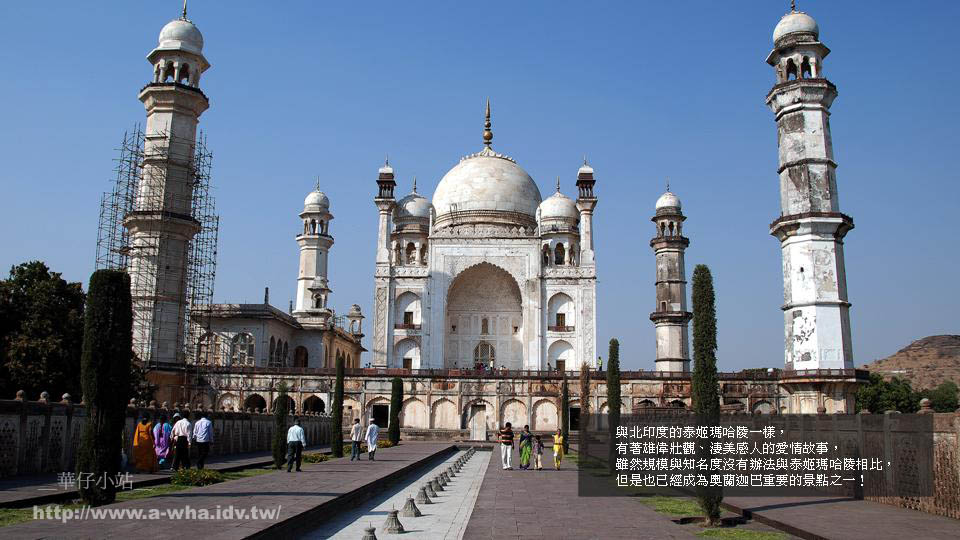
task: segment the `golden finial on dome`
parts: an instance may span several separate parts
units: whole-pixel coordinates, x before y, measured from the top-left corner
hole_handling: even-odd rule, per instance
[[[183,5],[181,19],[184,20],[188,20],[187,17],[187,0],[184,0]]]
[[[491,114],[490,101],[487,97],[485,116],[484,130],[483,135],[484,145],[489,148],[491,147],[493,135],[491,129]]]

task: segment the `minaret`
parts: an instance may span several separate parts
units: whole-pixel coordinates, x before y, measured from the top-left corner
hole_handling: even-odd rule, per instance
[[[388,338],[391,331],[390,303],[388,298],[391,293],[390,288],[391,273],[390,264],[390,250],[391,216],[396,203],[394,196],[394,190],[396,183],[394,177],[394,170],[386,159],[384,166],[379,168],[377,181],[378,193],[374,200],[379,212],[379,222],[376,257],[374,309],[373,366],[386,367],[388,350]]]
[[[594,170],[587,162],[585,157],[582,165],[579,169],[577,179],[578,197],[576,201],[576,205],[580,213],[580,222],[579,226],[580,238],[580,266],[595,266],[595,255],[593,243],[593,233],[592,224],[593,212],[598,200],[595,196],[593,190],[595,183]]]
[[[773,32],[774,48],[767,58],[767,63],[775,68],[776,82],[765,101],[774,113],[778,129],[781,214],[770,226],[770,232],[781,241],[784,288],[785,344],[785,369],[797,370],[853,368],[849,315],[843,249],[844,235],[855,226],[851,218],[840,212],[828,111],[837,94],[836,87],[823,76],[823,60],[831,51],[819,41],[818,25],[809,15],[793,10],[781,19]]]
[[[196,26],[187,19],[185,6],[182,16],[165,25],[161,31],[158,46],[146,57],[153,68],[152,80],[138,94],[147,112],[142,172],[132,211],[126,215],[123,224],[130,234],[128,270],[131,276],[135,329],[134,343],[140,344],[136,353],[140,359],[156,367],[182,365],[187,296],[188,258],[191,240],[200,229],[200,223],[192,217],[195,176],[194,159],[198,119],[210,104],[199,87],[200,75],[210,67],[202,52],[203,38]]]
[[[689,372],[689,352],[688,323],[692,316],[687,310],[685,267],[685,252],[690,240],[682,235],[682,225],[686,217],[682,214],[680,201],[667,187],[667,191],[656,201],[656,212],[652,220],[656,226],[656,236],[649,242],[656,256],[656,309],[650,316],[656,327],[656,371]]]
[[[329,233],[329,224],[334,216],[329,212],[330,203],[328,198],[319,188],[319,179],[316,189],[308,194],[304,201],[304,209],[299,215],[303,225],[301,234],[296,237],[300,252],[296,305],[293,314],[297,319],[318,317],[317,323],[326,324],[332,312],[327,305],[330,290],[327,277],[329,251],[335,241]]]

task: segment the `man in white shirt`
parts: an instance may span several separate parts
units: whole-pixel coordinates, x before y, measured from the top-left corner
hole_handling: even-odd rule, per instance
[[[359,460],[360,452],[360,445],[364,438],[364,432],[361,424],[359,418],[354,420],[354,424],[351,429],[350,439],[352,444],[351,457],[350,461]]]
[[[302,451],[306,445],[305,434],[303,428],[301,427],[299,418],[294,418],[294,425],[289,428],[287,435],[288,452],[287,453],[287,473],[291,472],[294,461],[296,462],[296,471],[301,473],[301,467]]]
[[[175,422],[171,432],[171,439],[174,443],[175,455],[172,469],[175,470],[182,468],[190,469],[190,459],[189,455],[190,439],[192,431],[191,424],[188,419],[188,413],[184,413],[182,417],[178,412],[173,417]]]
[[[379,426],[375,423],[375,419],[371,418],[366,434],[366,439],[368,447],[368,460],[375,460],[375,452],[377,448],[377,443],[379,432]]]
[[[204,469],[205,460],[209,453],[210,447],[213,437],[212,423],[208,418],[207,412],[200,412],[200,418],[195,424],[193,430],[193,442],[198,446],[198,452],[197,469]]]

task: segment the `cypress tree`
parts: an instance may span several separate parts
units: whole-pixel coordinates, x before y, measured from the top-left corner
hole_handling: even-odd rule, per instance
[[[122,444],[132,358],[132,305],[129,276],[125,272],[116,270],[98,270],[91,275],[85,312],[83,342],[81,356],[81,384],[87,415],[77,462],[77,474],[93,478],[115,478],[120,468]],[[85,502],[94,506],[112,503],[116,495],[116,487],[112,481],[80,483],[80,494]]]
[[[338,356],[336,359],[336,374],[334,395],[332,407],[332,430],[331,449],[333,457],[343,457],[343,411],[344,389],[344,362],[343,358]]]
[[[719,385],[716,362],[717,338],[717,325],[715,303],[715,296],[711,272],[707,266],[702,264],[695,267],[692,281],[693,339],[694,365],[693,371],[691,395],[698,424],[702,426],[718,425],[720,418],[720,406]],[[719,525],[720,505],[722,498],[722,487],[697,487],[697,495],[698,501],[710,526]],[[705,443],[698,448],[703,448],[707,459],[714,457],[709,453],[710,445]]]
[[[608,362],[606,376],[608,414],[609,444],[608,462],[611,474],[614,474],[614,455],[616,428],[620,423],[622,401],[621,392],[619,356],[619,341],[614,337],[609,343]]]
[[[591,394],[590,381],[591,367],[585,362],[580,365],[579,379],[580,407],[580,415],[578,439],[579,444],[578,451],[582,457],[589,455],[589,436],[591,404]]]
[[[403,385],[400,377],[394,377],[392,381],[392,387],[390,408],[389,429],[389,441],[395,445],[399,443],[400,437],[400,432],[399,417],[403,399]]]
[[[567,380],[565,371],[563,371],[561,387],[561,397],[560,401],[561,417],[561,426],[560,428],[563,439],[563,449],[565,453],[568,452],[569,446],[569,396]]]
[[[283,466],[286,460],[287,448],[287,417],[289,413],[288,402],[287,386],[285,382],[280,382],[277,388],[278,394],[274,402],[274,433],[272,445],[272,449],[274,464],[278,470]]]

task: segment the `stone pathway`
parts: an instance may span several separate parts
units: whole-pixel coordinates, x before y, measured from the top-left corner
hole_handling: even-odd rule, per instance
[[[90,519],[69,521],[37,520],[0,529],[3,538],[131,538],[140,536],[158,526],[164,537],[203,538],[202,539],[292,536],[315,527],[317,522],[336,514],[357,500],[371,495],[370,491],[378,489],[437,457],[451,454],[454,447],[449,443],[409,443],[377,451],[377,461],[368,461],[365,454],[360,462],[351,462],[346,458],[315,464],[304,464],[302,473],[276,472],[149,498],[119,503],[100,508],[138,512],[160,511],[162,516],[157,519]],[[170,519],[169,511],[182,512],[188,507],[199,517],[203,511],[212,516],[220,515],[224,519]],[[261,511],[278,511],[278,516],[272,519],[236,515],[236,510],[250,512],[254,507]],[[225,514],[229,509],[235,513],[228,518]]]
[[[727,497],[723,502],[739,513],[746,509],[754,520],[801,537],[811,539],[829,539],[900,540],[912,538],[955,540],[960,537],[960,520],[949,518],[875,502],[828,496],[809,497]]]
[[[40,475],[18,476],[0,480],[0,507],[21,507],[50,502],[76,499],[79,495],[75,489],[65,489],[58,481],[58,475],[54,473]],[[272,454],[268,452],[256,452],[209,458],[204,468],[225,472],[269,465],[272,461]],[[134,488],[160,484],[169,482],[172,471],[167,469],[153,474],[145,473],[130,473]],[[329,452],[329,446],[318,446],[307,449],[308,452]]]
[[[405,530],[404,538],[420,539],[455,540],[461,538],[472,513],[489,461],[487,452],[477,452],[451,481],[429,504],[419,505],[422,517],[398,517]],[[420,473],[416,473],[404,480],[404,484],[389,490],[352,511],[346,511],[304,536],[309,539],[357,540],[363,538],[365,528],[369,526],[375,527],[378,538],[389,537],[383,526],[388,512],[393,509],[402,510],[408,496],[416,497],[417,492],[422,485],[444,471],[466,452],[461,450],[439,464]]]
[[[578,497],[576,463],[566,462],[559,471],[552,469],[552,455],[548,449],[544,453],[544,465],[550,465],[542,471],[506,470],[501,469],[499,449],[495,447],[489,458],[490,462],[473,512],[464,535],[464,540],[509,539],[564,539],[579,540],[620,538],[627,539],[680,539],[697,538],[666,517],[630,498],[624,497]],[[519,463],[518,455],[514,453],[514,465]]]

